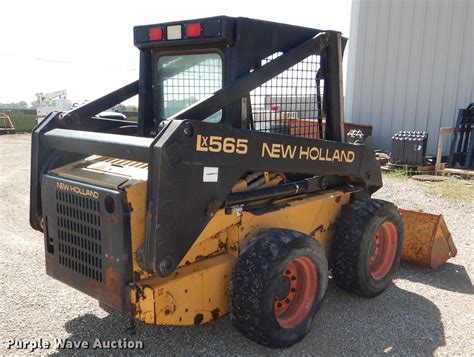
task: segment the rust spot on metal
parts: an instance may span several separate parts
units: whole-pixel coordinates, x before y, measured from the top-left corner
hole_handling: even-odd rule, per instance
[[[200,314],[195,315],[194,320],[194,324],[196,325],[200,325],[204,318],[203,314],[199,313]]]
[[[194,262],[198,262],[206,258],[214,256],[219,254],[223,252],[227,244],[223,243],[223,247],[219,247],[215,250],[204,256],[205,255],[198,255],[194,258]],[[185,265],[187,265],[186,262]]]
[[[237,251],[238,250],[236,245],[234,244],[235,245],[230,245],[229,248],[229,250],[233,251]]]
[[[404,242],[402,254],[402,259],[408,261],[433,268],[435,268],[445,263],[449,258],[453,257],[458,253],[442,215],[435,215],[426,213],[404,210],[400,210],[403,219],[404,227]]]
[[[219,233],[213,235],[209,237],[210,240],[215,239],[219,239],[220,235],[220,231]]]
[[[88,285],[87,288],[91,295],[96,297],[100,301],[113,308],[117,310],[122,311],[124,303],[122,296],[122,288],[120,282],[119,275],[112,267],[108,267],[105,272],[105,276],[103,285],[95,281],[91,281]]]
[[[205,256],[201,255],[197,255],[195,258],[195,262],[201,261],[201,260],[205,259]]]
[[[136,304],[133,304],[132,302],[131,307],[131,314],[132,316],[136,316],[137,314],[138,313]]]
[[[219,312],[220,312],[219,308],[217,308],[213,310],[212,311],[211,313],[213,320],[217,320],[219,317]]]
[[[110,214],[111,216],[111,220],[113,224],[118,224],[120,222],[120,218],[118,212],[117,214],[117,210],[115,211],[113,212],[115,213]]]
[[[317,233],[315,232],[321,231],[319,232],[324,232],[324,226],[321,224],[312,231],[311,230],[310,235],[314,235]]]
[[[141,306],[140,307],[140,302],[145,299],[145,293],[144,289],[148,287],[147,286],[143,286],[137,285],[132,289],[132,293],[135,295],[134,300],[131,305],[131,311],[132,315],[131,316],[140,320],[142,320],[142,316],[141,316],[144,312]],[[156,320],[156,314],[154,317],[155,317]]]

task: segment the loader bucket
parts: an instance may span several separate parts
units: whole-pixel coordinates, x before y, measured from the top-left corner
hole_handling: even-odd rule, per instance
[[[407,210],[400,210],[401,215],[404,223],[404,241],[402,253],[402,260],[425,266],[432,268],[436,268],[442,265],[450,258],[456,256],[457,250],[442,215],[437,215]]]

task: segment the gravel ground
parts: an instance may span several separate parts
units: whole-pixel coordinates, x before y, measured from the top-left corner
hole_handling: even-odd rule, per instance
[[[132,338],[123,331],[129,320],[114,312],[109,313],[100,308],[98,302],[48,277],[44,270],[43,240],[41,234],[31,229],[28,223],[30,135],[0,136],[0,227],[0,263],[1,285],[4,296],[1,301],[0,355],[27,352],[19,349],[7,350],[7,340],[42,341],[54,343],[56,339],[67,338],[71,341],[87,340],[92,344],[96,337],[104,340],[135,339],[143,341],[144,349],[139,352],[167,355],[197,354],[204,355],[262,355],[278,354],[287,355],[365,355],[396,354],[425,355],[471,355],[474,350],[474,304],[472,283],[470,277],[474,271],[472,258],[474,251],[471,241],[474,232],[473,223],[474,202],[447,201],[438,197],[427,197],[424,193],[426,184],[413,181],[386,178],[384,187],[375,197],[391,200],[403,208],[443,214],[452,233],[459,252],[458,256],[436,271],[402,263],[399,276],[388,290],[374,299],[367,299],[345,293],[330,283],[326,300],[312,331],[302,342],[286,350],[272,350],[258,345],[242,337],[233,327],[228,317],[204,327],[168,327],[137,325],[138,336]],[[63,350],[53,347],[49,349],[37,349],[35,353],[88,354],[100,351],[88,350]],[[114,350],[104,350],[101,354],[111,354]]]

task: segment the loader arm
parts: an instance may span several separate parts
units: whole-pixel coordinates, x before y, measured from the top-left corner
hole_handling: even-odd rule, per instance
[[[199,121],[173,120],[160,134],[151,147],[149,163],[149,181],[154,185],[149,185],[145,245],[142,253],[144,266],[151,272],[166,276],[174,270],[216,211],[223,205],[235,182],[247,172],[257,171],[292,172],[311,175],[353,177],[358,178],[361,185],[369,195],[382,186],[380,169],[374,155],[367,146],[295,137],[237,129],[226,125],[208,123]],[[205,177],[209,167],[214,173],[215,177]]]

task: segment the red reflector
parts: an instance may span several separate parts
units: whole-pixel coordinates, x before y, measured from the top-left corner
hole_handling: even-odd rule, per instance
[[[201,34],[201,24],[199,23],[190,23],[185,25],[186,33],[186,37],[199,37]]]
[[[158,28],[150,28],[149,31],[149,39],[152,40],[162,40],[163,38],[163,32],[161,27],[156,27]]]

